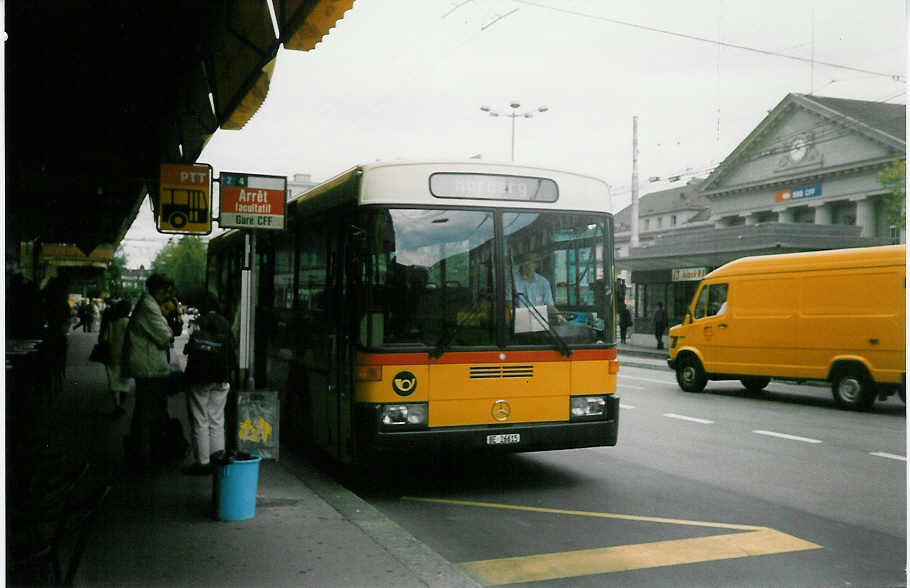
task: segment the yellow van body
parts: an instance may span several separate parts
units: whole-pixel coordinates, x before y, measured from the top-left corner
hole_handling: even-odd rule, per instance
[[[897,392],[905,399],[906,330],[906,246],[898,245],[750,257],[735,260],[709,273],[699,285],[682,324],[670,328],[669,366],[676,371],[679,386],[688,392],[701,392],[709,380],[740,380],[749,391],[758,392],[773,379],[830,382],[836,403],[843,408],[858,410],[869,409],[877,397],[884,398]]]

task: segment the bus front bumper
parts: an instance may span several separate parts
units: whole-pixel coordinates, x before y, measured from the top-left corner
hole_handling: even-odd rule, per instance
[[[360,433],[357,445],[360,455],[372,455],[388,453],[432,453],[484,451],[524,452],[603,446],[615,446],[617,441],[619,417],[619,399],[615,395],[607,397],[605,418],[600,420],[525,423],[455,427],[443,427],[403,431],[379,431],[375,405],[359,405],[356,412],[357,428]]]

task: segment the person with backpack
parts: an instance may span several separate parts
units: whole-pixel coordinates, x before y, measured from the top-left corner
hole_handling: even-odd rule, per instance
[[[197,328],[190,336],[185,350],[188,356],[185,376],[189,384],[187,396],[187,410],[190,417],[191,443],[194,461],[184,472],[191,475],[208,475],[213,471],[210,459],[212,454],[225,450],[225,409],[230,388],[230,382],[236,363],[231,325],[218,311],[219,303],[213,294],[209,293],[200,309]]]

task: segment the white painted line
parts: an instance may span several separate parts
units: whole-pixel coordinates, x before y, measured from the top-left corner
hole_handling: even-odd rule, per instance
[[[630,405],[620,403],[620,408],[627,409],[633,409],[637,407]]]
[[[883,452],[871,452],[870,455],[886,458],[904,461],[907,462],[907,457],[889,453]]]
[[[645,378],[629,376],[618,375],[618,379],[628,379],[649,382],[670,385],[675,383],[672,379],[663,380],[653,379],[649,378]]]
[[[704,424],[713,424],[715,421],[693,417],[685,416],[672,413],[664,413],[663,416],[676,419]]]
[[[786,439],[804,442],[818,444],[823,442],[820,440],[814,439],[797,436],[769,431],[761,430],[753,430],[752,433],[763,435]]]
[[[621,389],[626,389],[643,390],[646,388],[644,387],[625,384],[620,385]]]

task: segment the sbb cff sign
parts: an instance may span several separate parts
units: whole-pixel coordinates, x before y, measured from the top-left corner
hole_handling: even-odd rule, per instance
[[[159,232],[187,234],[210,234],[212,218],[211,203],[212,167],[207,164],[160,164],[158,221],[157,228]]]
[[[220,178],[220,208],[219,225],[223,228],[262,229],[281,230],[285,229],[286,176],[268,176],[226,172],[222,172]]]

